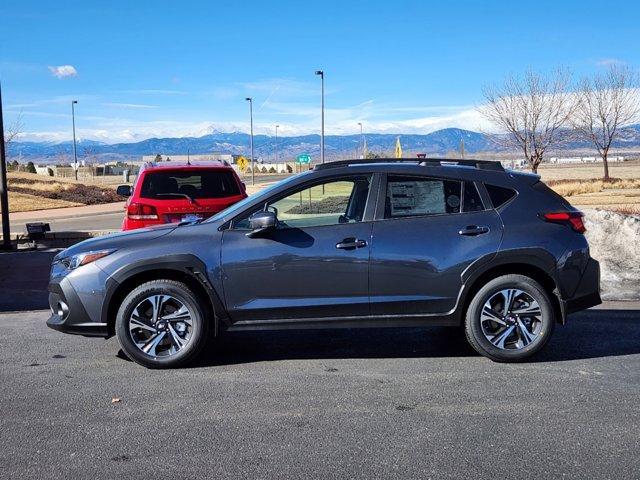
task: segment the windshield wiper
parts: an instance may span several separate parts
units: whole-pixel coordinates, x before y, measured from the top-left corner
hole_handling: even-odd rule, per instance
[[[155,195],[158,196],[177,196],[182,197],[188,199],[190,203],[195,204],[197,204],[195,200],[190,196],[186,194],[182,193],[159,193]]]

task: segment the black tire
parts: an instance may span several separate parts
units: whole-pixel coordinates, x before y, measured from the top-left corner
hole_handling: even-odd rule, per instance
[[[552,304],[549,295],[540,284],[531,278],[523,275],[511,274],[495,278],[482,287],[474,296],[470,303],[466,313],[465,322],[465,331],[466,337],[471,346],[480,354],[494,361],[501,362],[518,362],[526,360],[543,348],[552,334],[556,321]],[[499,292],[506,289],[520,289],[537,302],[541,311],[539,330],[536,338],[529,344],[520,348],[507,349],[501,348],[491,343],[484,334],[480,320],[482,311],[486,302]],[[517,324],[514,328],[516,334],[507,338],[516,339],[519,334]]]
[[[124,353],[133,361],[148,368],[176,368],[186,365],[198,356],[207,342],[210,322],[207,313],[196,296],[187,285],[173,280],[161,279],[147,282],[132,290],[125,298],[119,308],[116,319],[115,327],[116,335]],[[189,327],[190,338],[186,344],[178,351],[170,355],[151,355],[144,352],[136,345],[129,330],[129,322],[135,308],[142,302],[154,295],[169,295],[183,304],[189,311],[191,323]],[[171,333],[166,333],[168,339]]]

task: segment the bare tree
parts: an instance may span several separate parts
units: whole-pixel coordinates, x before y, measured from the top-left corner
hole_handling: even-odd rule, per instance
[[[5,148],[8,148],[9,144],[21,133],[24,127],[23,120],[22,112],[18,114],[18,115],[14,121],[5,128],[4,135]]]
[[[570,117],[575,109],[575,99],[568,91],[570,84],[570,76],[567,71],[559,69],[546,76],[529,70],[522,78],[508,77],[502,85],[485,87],[484,93],[486,104],[478,109],[482,115],[506,134],[496,138],[507,147],[522,151],[531,169],[535,173],[548,150],[559,143],[560,132],[568,123]]]
[[[620,128],[633,122],[640,112],[640,104],[638,88],[639,84],[637,74],[628,68],[620,65],[612,65],[606,72],[583,80],[577,94],[578,99],[576,112],[572,119],[575,130],[583,138],[591,142],[597,150],[603,161],[605,181],[609,180],[608,153],[615,140],[619,138]]]

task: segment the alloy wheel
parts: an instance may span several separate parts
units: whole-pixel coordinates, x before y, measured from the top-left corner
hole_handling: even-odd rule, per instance
[[[486,339],[494,346],[503,350],[520,350],[534,342],[539,336],[543,326],[542,311],[537,301],[528,293],[519,289],[504,289],[495,293],[485,302],[480,315],[480,322],[482,331]]]
[[[174,355],[181,351],[190,341],[193,331],[193,323],[191,313],[182,301],[170,295],[156,294],[145,298],[137,304],[130,316],[128,325],[131,338],[140,351],[151,357],[164,357]]]

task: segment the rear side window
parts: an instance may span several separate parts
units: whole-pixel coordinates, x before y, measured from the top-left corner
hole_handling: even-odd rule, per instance
[[[385,218],[396,218],[453,213],[460,213],[462,184],[458,181],[428,178],[410,177],[388,176],[385,211]]]
[[[187,196],[193,199],[216,198],[221,198],[240,195],[240,189],[233,172],[224,170],[199,170],[177,171],[164,171],[146,172],[141,190],[141,197],[153,199],[164,199],[169,200]]]
[[[497,208],[503,205],[513,198],[517,193],[515,190],[503,187],[495,186],[496,185],[485,184],[488,193],[494,208]]]
[[[467,181],[464,182],[463,203],[463,212],[469,212],[480,211],[484,210],[484,206],[475,184],[475,183]]]

